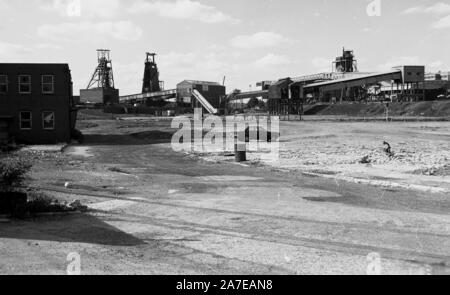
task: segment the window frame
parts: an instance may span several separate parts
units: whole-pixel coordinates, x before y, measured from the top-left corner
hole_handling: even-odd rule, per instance
[[[41,88],[42,94],[54,94],[55,92],[55,76],[53,75],[41,75]],[[52,82],[50,83],[44,83],[44,77],[50,77],[52,78]],[[49,91],[44,91],[44,86],[46,85],[51,85],[51,92]]]
[[[20,130],[32,130],[33,124],[33,115],[31,111],[20,111],[19,115],[20,125]],[[23,120],[22,115],[24,113],[29,113],[30,115],[30,119],[26,120]],[[25,121],[30,123],[30,127],[28,128],[23,128],[22,123]]]
[[[55,124],[56,118],[55,111],[43,111],[42,114],[42,126],[43,130],[55,130]],[[51,128],[46,128],[45,125],[45,120],[44,122],[45,117],[45,113],[52,113],[53,115],[53,127]]]
[[[8,75],[4,74],[0,74],[0,77],[5,77],[5,83],[1,83],[0,81],[0,94],[7,94],[9,91],[9,79]],[[1,86],[5,86],[6,87],[6,91],[1,91]]]
[[[22,75],[18,75],[18,90],[19,94],[31,94],[32,92],[32,79],[31,75],[28,75],[24,74]],[[21,89],[22,84],[23,85],[29,85],[29,92],[23,92]],[[29,83],[21,83],[21,77],[29,77]]]

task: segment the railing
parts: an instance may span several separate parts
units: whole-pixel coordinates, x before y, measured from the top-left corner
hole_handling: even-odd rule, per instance
[[[320,73],[318,74],[308,75],[292,78],[292,81],[297,82],[305,82],[319,80],[330,80],[334,79],[333,74],[334,73]]]

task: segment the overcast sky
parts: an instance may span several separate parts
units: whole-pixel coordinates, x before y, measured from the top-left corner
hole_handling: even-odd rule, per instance
[[[145,51],[158,52],[157,62],[167,89],[174,88],[177,83],[185,79],[192,79],[222,82],[224,75],[228,92],[235,88],[247,90],[258,81],[297,76],[331,70],[331,61],[341,53],[342,47],[355,50],[360,71],[380,71],[401,64],[423,64],[427,66],[427,71],[450,70],[450,5],[449,1],[419,0],[381,0],[381,11],[374,5],[367,12],[368,0],[146,0],[0,0],[0,62],[34,62],[69,63],[72,70],[75,94],[87,85],[96,65],[96,48],[111,48],[116,85],[123,94],[139,93],[141,89]]]

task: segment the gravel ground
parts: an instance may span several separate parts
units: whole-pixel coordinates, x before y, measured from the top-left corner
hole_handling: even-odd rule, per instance
[[[450,201],[447,194],[379,187],[304,174],[302,169],[285,170],[256,162],[240,165],[223,161],[210,161],[211,157],[197,157],[173,152],[164,134],[171,132],[166,121],[137,121],[93,120],[85,131],[86,139],[85,145],[68,147],[63,154],[35,155],[35,164],[29,184],[63,201],[79,200],[90,207],[89,212],[76,215],[43,217],[32,220],[2,222],[0,228],[0,274],[66,274],[68,253],[80,254],[82,274],[366,274],[373,258],[380,257],[381,274],[437,274],[450,272],[446,266],[450,260]],[[284,150],[290,144],[313,160],[311,146],[301,149],[299,137],[324,135],[318,139],[327,142],[336,129],[345,130],[346,124],[331,130],[331,125],[297,125],[302,123],[282,123],[289,127],[282,144]],[[379,140],[389,139],[395,152],[398,148],[395,139],[407,140],[393,136],[373,139],[373,149],[378,149]],[[359,145],[343,142],[353,148]],[[346,154],[345,148],[335,152]],[[307,143],[316,143],[311,137]],[[367,150],[372,149],[366,140]]]
[[[363,182],[369,184],[394,188],[399,187],[421,191],[425,194],[431,192],[450,193],[450,149],[448,148],[450,140],[450,122],[317,122],[308,120],[303,122],[282,122],[280,127],[281,133],[279,158],[273,159],[269,154],[249,153],[248,157],[251,162],[265,164],[275,168],[290,171],[300,171],[348,181]],[[206,154],[203,158],[210,161],[231,161],[226,156]],[[384,150],[384,142],[388,142],[392,149],[392,155],[387,155]]]

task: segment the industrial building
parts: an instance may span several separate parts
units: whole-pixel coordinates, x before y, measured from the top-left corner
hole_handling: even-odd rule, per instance
[[[75,127],[76,117],[76,110],[74,109],[71,73],[68,64],[0,64],[0,141],[5,142],[12,140],[19,143],[34,144],[52,144],[66,142],[70,142],[72,131]]]
[[[228,106],[244,106],[246,101],[253,97],[266,97],[269,114],[280,115],[298,114],[304,104],[357,102],[408,101],[414,101],[433,100],[448,94],[449,86],[447,72],[442,72],[435,74],[425,74],[425,66],[409,65],[399,66],[385,72],[359,72],[357,60],[353,51],[344,49],[341,56],[337,57],[331,64],[332,71],[328,73],[321,73],[291,78],[284,78],[277,81],[265,81],[257,84],[262,90],[239,93],[233,93],[228,96]]]
[[[425,100],[424,91],[418,86],[424,82],[425,72],[425,66],[402,66],[394,68],[390,71],[357,75],[344,75],[344,78],[337,79],[304,85],[305,95],[313,99],[310,103],[332,103],[348,101],[359,102],[368,101],[372,98],[369,89],[372,87],[378,87],[383,82],[389,81],[391,85],[391,92],[394,93],[394,90],[400,91],[404,101],[418,101]],[[385,100],[382,96],[380,100]],[[376,96],[381,93],[375,93]]]
[[[194,93],[194,89],[201,93],[214,108],[221,108],[221,101],[225,98],[226,94],[226,87],[215,82],[201,81],[188,80],[184,80],[177,85],[177,100],[179,104],[191,106],[189,107],[194,108],[202,107],[202,106],[198,99],[195,98]]]

